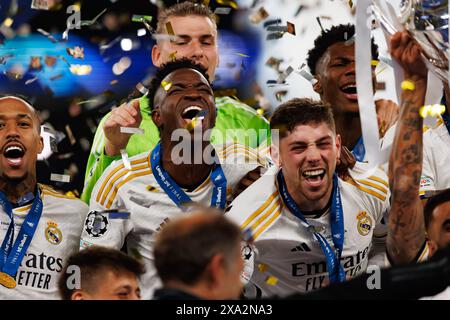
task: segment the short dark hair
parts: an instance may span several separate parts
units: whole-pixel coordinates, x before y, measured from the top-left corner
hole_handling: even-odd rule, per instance
[[[279,137],[282,138],[294,130],[296,126],[301,125],[326,123],[334,133],[335,131],[335,125],[331,107],[326,103],[306,98],[294,98],[277,107],[270,119],[270,124],[271,130],[279,130]]]
[[[329,47],[336,43],[344,42],[350,39],[354,36],[355,32],[355,26],[351,24],[339,24],[341,25],[334,26],[327,30],[322,30],[321,34],[315,39],[314,43],[314,47],[308,52],[307,63],[312,74],[316,76],[316,67],[318,62],[323,55]],[[378,47],[375,43],[373,37],[371,40],[371,51],[373,60],[378,60]]]
[[[450,188],[440,191],[436,194],[429,198],[424,207],[424,214],[425,226],[427,230],[431,222],[434,209],[440,205],[446,202],[450,201]]]
[[[159,12],[158,17],[157,28],[156,32],[159,34],[163,33],[166,24],[169,18],[173,16],[182,17],[190,15],[204,16],[209,18],[216,26],[217,22],[217,16],[213,13],[209,7],[202,4],[195,3],[188,1],[178,3],[164,9]]]
[[[234,256],[240,253],[234,248],[238,247],[242,236],[240,228],[235,224],[229,220],[220,212],[209,208],[205,208],[197,213],[170,223],[164,228],[158,236],[154,248],[154,263],[159,276],[165,285],[169,281],[178,281],[187,285],[192,285],[199,281],[208,264],[214,256],[219,253],[224,254],[227,265],[229,267]],[[204,218],[194,224],[195,215]]]
[[[41,132],[40,127],[42,123],[42,121],[38,114],[33,102],[32,102],[31,98],[28,97],[22,94],[14,93],[1,93],[0,95],[0,99],[7,98],[14,98],[19,99],[23,101],[28,104],[32,108],[33,112],[37,125],[36,129],[40,135]]]
[[[133,258],[118,250],[98,246],[94,246],[76,253],[69,257],[65,266],[61,273],[58,283],[59,292],[63,300],[69,300],[76,289],[69,289],[67,285],[67,281],[70,275],[67,271],[68,266],[77,266],[80,268],[81,276],[81,290],[91,291],[95,290],[96,284],[95,282],[99,275],[109,269],[119,275],[122,271],[127,271],[134,274],[138,279],[145,271],[143,264]]]
[[[209,77],[207,73],[207,69],[201,65],[187,58],[182,58],[162,64],[155,74],[150,84],[148,95],[149,102],[153,109],[154,100],[156,93],[160,86],[164,78],[171,73],[176,70],[185,68],[192,69],[199,71],[207,80],[210,85]]]

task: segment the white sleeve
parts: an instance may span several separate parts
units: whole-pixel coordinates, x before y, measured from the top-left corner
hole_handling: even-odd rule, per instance
[[[435,174],[433,169],[432,160],[425,144],[424,143],[423,152],[423,164],[421,177],[420,184],[420,190],[419,194],[422,196],[423,195],[428,191],[432,191],[436,190],[436,187]]]
[[[121,249],[123,247],[126,237],[133,230],[133,225],[129,211],[125,207],[118,193],[112,204],[108,209],[97,201],[98,190],[103,183],[109,172],[107,169],[102,176],[97,182],[93,190],[89,208],[89,212],[84,223],[82,232],[80,245],[81,249],[94,245],[109,247],[117,249]]]

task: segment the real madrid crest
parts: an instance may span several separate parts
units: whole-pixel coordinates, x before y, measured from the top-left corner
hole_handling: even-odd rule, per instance
[[[365,236],[369,234],[372,228],[372,220],[370,216],[364,211],[361,211],[357,216],[357,221],[358,219],[357,226],[358,232],[363,236]]]
[[[45,230],[45,236],[47,240],[48,241],[52,244],[57,245],[61,243],[63,238],[62,232],[61,231],[58,227],[57,223],[52,221],[48,221],[50,222],[47,222],[47,227]]]

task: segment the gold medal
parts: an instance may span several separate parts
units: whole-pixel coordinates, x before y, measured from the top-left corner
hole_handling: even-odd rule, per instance
[[[0,272],[0,284],[7,288],[12,289],[16,287],[16,282],[14,278],[8,274],[3,272]]]

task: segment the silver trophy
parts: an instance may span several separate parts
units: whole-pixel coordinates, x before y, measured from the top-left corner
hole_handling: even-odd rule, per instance
[[[399,14],[394,18],[398,21],[393,21],[392,9],[389,13],[389,5],[381,5],[381,0],[374,0],[374,12],[384,29],[393,35],[397,30],[396,25],[401,24],[417,42],[421,46],[423,54],[429,69],[433,71],[441,80],[447,82],[449,78],[449,68],[448,64],[449,58],[449,52],[448,33],[449,21],[448,0],[401,0]]]

